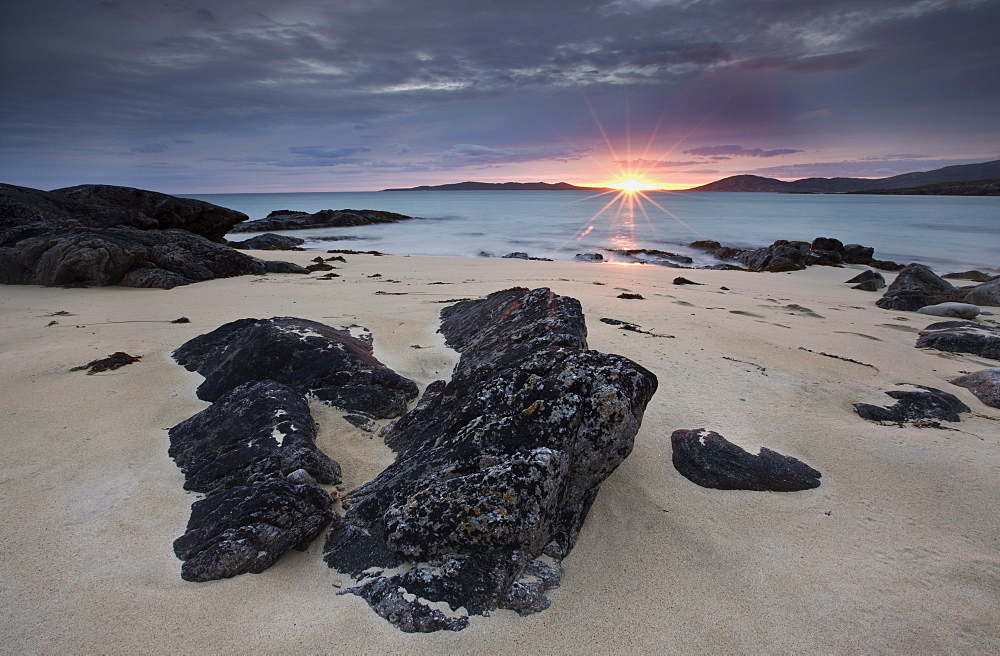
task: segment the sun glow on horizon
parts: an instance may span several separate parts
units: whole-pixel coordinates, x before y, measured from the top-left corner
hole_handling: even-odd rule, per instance
[[[634,177],[627,177],[607,185],[609,188],[616,189],[629,193],[634,193],[644,191],[658,190],[662,188],[661,186],[644,181]]]

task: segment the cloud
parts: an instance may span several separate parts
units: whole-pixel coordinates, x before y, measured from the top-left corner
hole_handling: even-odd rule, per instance
[[[162,143],[147,143],[131,148],[129,152],[133,154],[164,153],[169,149],[169,145]]]
[[[804,152],[798,149],[780,149],[766,150],[758,148],[749,149],[739,145],[721,145],[719,146],[705,146],[683,151],[686,154],[704,157],[708,157],[714,160],[727,160],[733,157],[757,157],[766,158],[797,153]]]
[[[817,73],[846,70],[863,66],[888,54],[883,50],[869,50],[867,51],[853,51],[811,56],[798,56],[793,54],[744,60],[738,63],[738,67],[747,70],[755,70],[778,69],[798,73]]]
[[[455,168],[481,166],[494,166],[506,164],[540,161],[557,161],[564,162],[582,158],[590,151],[590,147],[560,146],[552,146],[496,148],[473,144],[458,144],[445,151],[434,154],[431,161],[426,163],[443,168]]]
[[[661,168],[677,168],[700,164],[704,163],[700,161],[666,161],[643,159],[634,159],[632,160],[613,160],[613,164],[632,169]]]
[[[301,147],[291,147],[287,149],[290,153],[321,161],[334,160],[346,158],[361,153],[369,152],[372,150],[367,147],[348,147],[336,149],[330,149],[318,146],[303,146]]]

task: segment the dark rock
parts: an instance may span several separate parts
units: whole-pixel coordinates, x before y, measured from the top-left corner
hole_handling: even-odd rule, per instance
[[[852,288],[867,291],[874,291],[886,287],[886,283],[884,277],[879,273],[869,269],[844,282],[847,284],[858,283]]]
[[[829,251],[838,253],[842,253],[844,250],[844,245],[841,241],[834,238],[824,237],[818,237],[811,243],[810,248],[813,251]]]
[[[886,395],[898,400],[894,405],[887,407],[858,403],[853,404],[855,411],[863,418],[870,421],[898,423],[922,420],[941,420],[957,422],[961,420],[959,413],[972,411],[972,410],[953,395],[934,388],[917,385],[900,383],[908,389],[886,391]]]
[[[677,277],[673,279],[673,284],[678,285],[702,285],[702,283],[695,282],[683,277]]]
[[[184,580],[197,582],[228,578],[248,572],[260,573],[293,548],[304,549],[333,517],[331,496],[320,488],[306,484],[295,484],[279,476],[272,476],[246,485],[220,490],[193,504],[191,516],[185,534],[174,541],[174,553],[184,562],[180,573]]]
[[[245,214],[224,208],[199,200],[179,198],[156,192],[125,187],[106,185],[84,185],[54,190],[50,192],[10,185],[0,185],[0,219],[24,219],[28,223],[45,222],[59,224],[63,227],[85,226],[99,228],[126,226],[144,230],[180,229],[203,236],[215,242],[222,242],[225,234],[235,225],[247,219]]]
[[[989,275],[977,270],[971,270],[971,271],[951,273],[943,275],[942,278],[947,279],[959,279],[968,280],[976,282],[985,282],[993,278]]]
[[[842,255],[843,262],[847,264],[868,264],[873,260],[874,248],[870,247],[866,247],[858,244],[848,244],[843,246]]]
[[[246,222],[232,229],[233,233],[256,232],[265,232],[279,230],[292,230],[319,227],[347,227],[385,223],[391,223],[414,218],[403,214],[377,210],[355,210],[351,209],[337,210],[327,209],[311,214],[292,212],[281,214],[272,213],[267,218]]]
[[[985,282],[967,289],[963,289],[959,291],[960,296],[964,302],[977,305],[995,307],[1000,306],[1000,278]]]
[[[301,468],[318,481],[325,484],[341,483],[340,466],[315,445],[315,426],[305,396],[283,384],[268,380],[245,383],[221,396],[214,404],[169,430],[170,444],[168,453],[186,476],[185,490],[205,492],[247,484],[256,475],[277,473],[283,476]]]
[[[91,228],[62,228],[52,225],[52,230],[40,235],[20,240],[15,245],[0,249],[0,283],[11,284],[123,286],[169,288],[215,278],[266,273],[269,266],[263,261],[184,230],[141,230],[129,227]]]
[[[308,274],[309,270],[306,268],[290,262],[270,260],[264,260],[266,273],[277,273],[281,274],[285,273],[294,274]]]
[[[993,359],[1000,360],[1000,327],[992,327],[968,321],[947,321],[932,324],[921,330],[915,346],[919,348],[933,348],[942,351],[971,354]]]
[[[304,239],[271,233],[265,233],[244,241],[240,241],[236,242],[230,241],[229,245],[234,248],[253,250],[287,250],[300,251],[305,250],[300,247],[305,241]]]
[[[191,322],[189,318],[183,316],[171,321],[171,323],[178,324],[189,323]]]
[[[911,264],[901,271],[882,297],[876,301],[876,305],[884,309],[915,311],[922,307],[939,303],[957,300],[956,288],[945,280],[936,275],[929,267],[921,264]]]
[[[737,259],[741,262],[751,271],[785,272],[805,269],[808,262],[807,254],[810,248],[810,244],[806,242],[791,242],[783,240],[778,240],[768,247],[743,252],[739,254]]]
[[[610,252],[630,260],[674,268],[683,268],[678,265],[694,263],[691,257],[670,252],[654,249],[605,249]]]
[[[820,485],[821,473],[795,458],[783,455],[763,447],[757,455],[753,455],[716,433],[703,429],[677,430],[671,435],[672,449],[672,461],[676,470],[691,481],[703,487],[728,490],[746,490],[788,492],[815,488]]]
[[[372,353],[372,343],[352,337],[347,330],[338,330],[317,322],[289,317],[268,319],[243,319],[228,323],[211,332],[188,341],[174,352],[175,359],[189,370],[201,373],[206,379],[197,390],[198,398],[214,401],[230,390],[248,381],[273,380],[310,392],[323,401],[349,411],[359,411],[381,418],[397,416],[404,410],[408,401],[416,397],[418,389],[414,382],[400,376],[377,360]]]
[[[293,215],[308,215],[309,213],[305,211],[290,210],[286,209],[279,210],[275,210],[270,212],[265,218],[273,218],[282,216]]]
[[[106,371],[115,370],[122,367],[139,361],[142,356],[133,356],[123,352],[116,352],[106,358],[92,361],[87,364],[71,368],[70,371],[88,370],[88,375]]]
[[[575,255],[574,259],[579,261],[594,262],[604,262],[604,256],[598,253],[579,253]]]
[[[878,269],[886,271],[900,271],[904,269],[906,265],[901,264],[890,261],[885,261],[872,259],[868,262],[863,262],[863,263]]]
[[[994,408],[1000,408],[1000,367],[985,369],[953,379],[951,383],[968,389],[984,404]]]
[[[322,271],[330,271],[336,268],[324,262],[318,262],[313,264],[312,264],[305,267],[307,271],[311,272]]]
[[[711,250],[718,249],[722,247],[720,242],[712,240],[697,240],[689,244],[691,247],[706,250]]]
[[[547,606],[543,590],[557,578],[541,584],[537,572],[554,570],[549,564],[531,564],[543,554],[562,559],[573,545],[601,483],[629,453],[645,407],[657,386],[654,375],[625,358],[586,350],[586,328],[579,302],[544,289],[515,288],[475,301],[460,302],[442,311],[441,333],[461,355],[450,382],[439,381],[429,386],[417,407],[395,423],[384,438],[397,453],[397,460],[374,480],[351,492],[345,501],[351,537],[328,547],[328,562],[342,562],[362,550],[382,555],[343,567],[350,572],[387,567],[385,554],[370,541],[409,563],[428,562],[390,577],[376,577],[347,592],[365,597],[377,612],[404,631],[462,628],[468,620],[435,614],[426,602],[444,601],[454,610],[464,607],[469,614],[483,614],[499,606],[529,613]],[[361,543],[359,549],[339,545]],[[408,602],[404,594],[417,595]]]
[[[641,294],[633,293],[623,292],[616,297],[618,298],[630,300],[644,300],[644,298]]]

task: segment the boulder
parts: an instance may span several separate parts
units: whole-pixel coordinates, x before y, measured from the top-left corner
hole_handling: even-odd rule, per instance
[[[271,213],[267,218],[249,221],[235,227],[230,231],[235,233],[256,232],[266,232],[280,230],[292,230],[321,227],[347,227],[395,222],[414,218],[403,214],[377,210],[357,210],[349,209],[337,210],[327,209],[310,214],[302,212],[289,212],[281,214]]]
[[[297,470],[304,470],[312,479],[325,484],[341,483],[341,467],[315,445],[315,425],[305,398],[302,394],[283,384],[268,380],[245,383],[228,392],[207,408],[169,430],[170,445],[168,453],[186,476],[185,490],[204,492],[247,484],[255,475],[275,473],[287,476]]]
[[[992,279],[993,277],[983,272],[976,270],[969,270],[971,271],[949,273],[941,276],[946,279],[955,279],[968,280],[976,282],[985,282]]]
[[[853,404],[854,410],[864,419],[875,422],[885,422],[898,423],[925,420],[942,420],[956,422],[961,420],[959,413],[971,412],[970,408],[953,395],[938,389],[919,385],[900,383],[906,389],[889,390],[884,393],[898,401],[893,406],[882,407],[869,404],[857,403]]]
[[[994,408],[1000,408],[1000,367],[985,369],[953,379],[951,383],[968,389],[984,404]]]
[[[604,256],[598,253],[579,253],[574,256],[574,259],[578,261],[593,262],[604,262]]]
[[[407,403],[417,396],[418,388],[414,382],[397,374],[373,357],[371,342],[353,337],[348,330],[339,330],[317,322],[291,317],[279,317],[268,319],[243,319],[225,324],[213,331],[190,340],[174,352],[174,358],[187,369],[202,374],[206,379],[197,389],[198,398],[214,402],[227,392],[249,381],[274,380],[311,394],[330,405],[354,412],[362,412],[378,418],[397,417],[405,412]]]
[[[788,492],[815,488],[820,485],[821,473],[795,458],[783,455],[763,447],[757,455],[753,455],[714,432],[703,429],[681,430],[672,432],[672,462],[676,470],[686,478],[703,487],[727,490],[746,490]]]
[[[929,267],[921,264],[911,264],[901,271],[882,297],[876,301],[876,305],[884,309],[914,311],[925,306],[957,300],[956,290],[953,285],[935,274]]]
[[[260,573],[277,561],[282,555],[293,548],[304,550],[334,516],[331,497],[326,491],[309,484],[296,484],[277,474],[239,486],[220,490],[193,504],[191,516],[184,534],[173,543],[175,555],[183,561],[181,576],[186,581],[199,582],[227,578],[248,572]]]
[[[868,264],[872,262],[875,248],[863,246],[858,244],[848,244],[843,246],[842,257],[844,264]]]
[[[920,331],[915,347],[920,348],[934,348],[942,351],[971,354],[993,359],[1000,360],[1000,327],[992,327],[972,322],[950,321],[934,323]]]
[[[304,239],[271,233],[265,233],[243,241],[234,242],[230,241],[229,245],[234,248],[252,250],[291,250],[298,251],[305,250],[299,247],[306,242]]]
[[[345,501],[347,529],[337,531],[343,537],[327,544],[327,561],[362,582],[345,592],[365,597],[374,610],[405,632],[463,628],[468,620],[444,615],[427,604],[440,601],[475,616],[501,606],[529,614],[549,605],[543,593],[557,581],[557,567],[544,559],[561,559],[570,551],[602,482],[630,452],[646,405],[657,387],[654,375],[626,358],[586,350],[586,329],[579,301],[541,289],[514,288],[476,301],[461,302],[442,310],[441,333],[461,355],[450,382],[439,381],[429,386],[416,408],[395,423],[384,438],[397,453],[397,460],[372,481],[349,493]],[[388,553],[409,565],[409,571],[363,578],[364,570],[389,567]],[[355,560],[357,553],[372,554],[370,562]]]
[[[962,300],[967,303],[983,306],[997,307],[1000,306],[1000,277],[969,288],[959,290]]]
[[[974,319],[981,313],[981,309],[975,305],[967,303],[949,302],[942,303],[921,307],[916,312],[934,316],[961,318],[966,319]]]
[[[858,289],[866,291],[876,291],[887,286],[884,277],[879,273],[870,269],[844,282],[847,284],[856,283],[853,289]]]

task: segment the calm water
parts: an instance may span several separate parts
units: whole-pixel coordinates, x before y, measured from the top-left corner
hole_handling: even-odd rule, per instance
[[[1000,197],[817,195],[750,193],[648,193],[656,205],[645,202],[643,208],[614,205],[600,212],[614,196],[574,191],[426,191],[250,194],[218,194],[190,196],[247,213],[252,219],[261,218],[273,210],[374,209],[397,212],[421,218],[394,224],[285,232],[308,240],[307,248],[322,251],[336,247],[404,255],[462,256],[501,255],[520,250],[536,257],[570,260],[578,253],[605,252],[601,249],[644,248],[665,250],[694,256],[699,264],[715,263],[683,245],[698,239],[712,239],[731,246],[759,247],[780,239],[810,241],[819,235],[875,247],[875,257],[904,263],[925,262],[941,273],[972,268],[997,270],[1000,266]],[[348,238],[337,242],[318,238]]]

